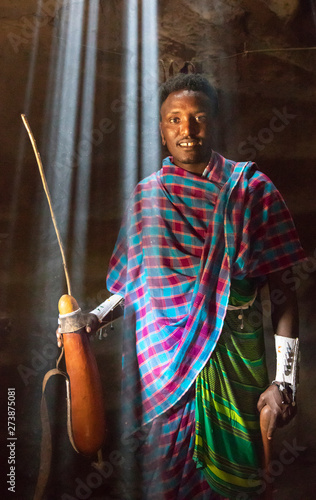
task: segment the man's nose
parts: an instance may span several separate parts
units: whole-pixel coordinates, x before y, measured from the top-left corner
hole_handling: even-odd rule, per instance
[[[197,123],[194,117],[187,117],[186,119],[182,120],[181,127],[181,134],[183,137],[187,137],[194,136],[197,132]]]

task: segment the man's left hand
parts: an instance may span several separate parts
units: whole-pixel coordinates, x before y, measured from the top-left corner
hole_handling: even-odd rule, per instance
[[[291,421],[295,415],[297,411],[296,406],[293,406],[291,399],[284,391],[282,394],[276,385],[271,385],[267,390],[262,393],[260,397],[257,406],[259,413],[265,405],[269,406],[271,410],[271,417],[268,429],[267,434],[268,439],[272,439],[272,435],[277,427],[282,427]]]

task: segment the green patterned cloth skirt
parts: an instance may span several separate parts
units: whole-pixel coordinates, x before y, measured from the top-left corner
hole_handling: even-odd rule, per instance
[[[250,305],[247,309],[227,310],[224,326],[216,347],[209,361],[198,377],[196,383],[196,429],[194,459],[198,468],[201,468],[212,489],[222,495],[232,499],[256,498],[256,490],[260,489],[261,483],[258,473],[262,458],[262,444],[257,404],[260,394],[268,387],[268,378],[266,366],[262,321],[254,283],[249,280],[232,281],[229,304],[236,307]]]

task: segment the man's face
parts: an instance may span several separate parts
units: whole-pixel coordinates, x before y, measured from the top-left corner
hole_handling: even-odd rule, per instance
[[[167,146],[169,153],[173,156],[173,160],[176,165],[189,171],[197,174],[201,174],[208,163],[210,159],[212,151],[212,131],[214,124],[214,120],[212,117],[211,100],[201,91],[181,90],[171,93],[161,106],[161,116],[160,129],[163,144]]]

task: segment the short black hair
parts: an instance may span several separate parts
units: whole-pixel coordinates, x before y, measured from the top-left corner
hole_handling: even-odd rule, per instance
[[[213,116],[216,116],[218,112],[218,96],[216,90],[205,77],[200,74],[188,74],[180,73],[174,77],[170,78],[164,83],[160,86],[159,90],[160,108],[169,95],[174,92],[182,90],[189,90],[197,92],[202,92],[210,99],[212,108],[212,112]]]

